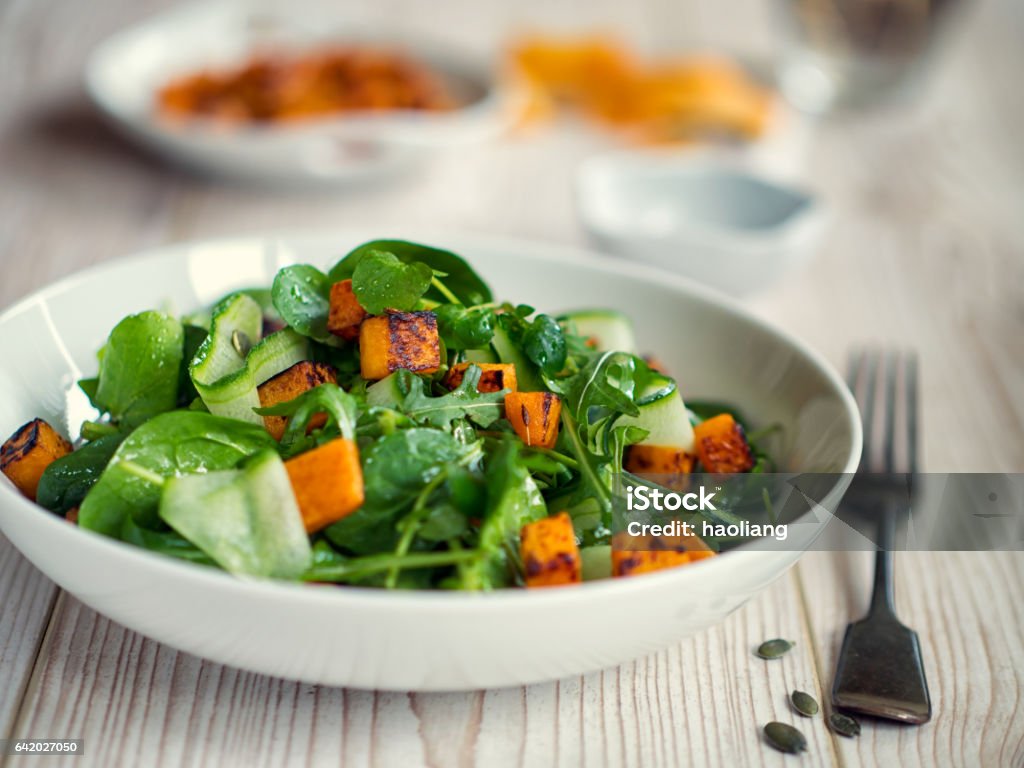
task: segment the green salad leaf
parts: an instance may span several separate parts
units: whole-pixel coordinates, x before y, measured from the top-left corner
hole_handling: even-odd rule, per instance
[[[421,262],[443,277],[445,287],[466,307],[492,302],[492,295],[488,286],[462,258],[451,252],[416,243],[398,240],[376,240],[364,244],[356,248],[339,261],[330,271],[328,276],[331,283],[352,277],[360,261],[373,251],[382,251],[392,254],[405,264]],[[448,303],[449,298],[434,285],[424,294],[427,299]]]
[[[195,411],[175,411],[154,417],[130,434],[121,444],[99,479],[85,497],[79,512],[79,526],[117,538],[120,534],[125,518],[131,517],[141,526],[154,529],[159,526],[157,511],[164,478],[233,468],[244,458],[264,449],[275,447],[275,442],[262,426]]]
[[[275,277],[271,291],[273,305],[288,326],[302,335],[323,343],[336,345],[342,342],[327,330],[330,305],[330,289],[334,281],[313,266],[301,264],[282,268]]]
[[[434,310],[437,320],[439,334],[449,350],[461,350],[482,349],[489,345],[494,335],[496,316],[493,307],[472,307],[468,308],[458,304],[442,304]]]
[[[369,396],[370,403],[394,408],[420,424],[448,430],[456,419],[466,419],[480,427],[488,427],[502,417],[505,391],[482,393],[476,390],[481,374],[481,368],[470,364],[460,385],[449,392],[435,396],[428,394],[426,381],[407,370],[401,369],[371,387],[373,391]]]
[[[157,414],[172,410],[177,406],[180,369],[183,357],[184,334],[181,323],[176,319],[157,311],[147,311],[124,318],[115,326],[100,354],[99,372],[95,389],[90,396],[96,406],[109,414],[113,420],[127,429],[132,429]]]
[[[72,508],[80,505],[107,465],[124,438],[124,433],[116,432],[99,438],[82,446],[77,450],[52,462],[43,472],[37,490],[37,502],[42,506],[58,514],[65,514]]]
[[[410,311],[416,308],[417,303],[430,286],[433,279],[433,270],[426,264],[417,261],[405,263],[389,251],[369,250],[357,263],[352,276],[352,290],[360,305],[370,314],[382,314],[387,309]]]

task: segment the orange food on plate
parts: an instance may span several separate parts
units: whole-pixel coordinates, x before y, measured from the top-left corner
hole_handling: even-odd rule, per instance
[[[726,58],[704,55],[645,62],[616,40],[600,38],[563,39],[536,37],[526,39],[511,50],[511,69],[527,93],[526,117],[533,120],[552,116],[564,107],[619,129],[638,140],[648,142],[688,141],[720,136],[753,139],[765,132],[772,113],[772,94],[752,80],[741,68]]]
[[[35,501],[37,488],[43,473],[50,463],[72,452],[72,445],[48,423],[42,419],[36,418],[21,427],[0,448],[0,469],[26,497]]]
[[[229,123],[294,121],[358,111],[405,110],[440,111],[458,106],[442,77],[424,63],[398,51],[362,46],[339,46],[297,54],[258,54],[236,67],[213,71],[200,71],[175,78],[163,86],[156,95],[158,113],[168,119],[204,118]]]
[[[746,472],[754,466],[755,460],[743,429],[729,413],[723,413],[694,426],[694,436],[698,457],[705,472],[718,474],[726,474]]]
[[[695,536],[657,537],[630,536],[623,531],[612,536],[612,577],[622,577],[662,570],[692,563],[705,558],[711,557],[715,554],[705,543]]]
[[[557,586],[580,583],[582,579],[582,565],[571,518],[565,511],[556,515],[527,524],[522,528],[520,552],[525,574],[526,586],[531,588]]]

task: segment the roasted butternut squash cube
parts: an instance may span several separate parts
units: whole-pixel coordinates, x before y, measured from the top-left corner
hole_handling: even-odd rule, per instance
[[[741,473],[749,470],[755,465],[754,457],[742,427],[734,419],[732,415],[723,413],[694,426],[694,437],[698,457],[705,472],[718,474]]]
[[[44,471],[52,462],[72,452],[72,445],[45,421],[37,418],[22,426],[0,447],[0,469],[26,497],[34,501],[38,485]]]
[[[446,383],[449,388],[454,389],[460,386],[470,365],[475,365],[481,369],[481,375],[477,385],[477,391],[483,393],[492,393],[507,389],[513,391],[517,391],[517,383],[516,370],[514,364],[464,363],[459,363],[452,367],[446,378]]]
[[[384,315],[367,318],[361,325],[359,338],[361,373],[365,379],[374,380],[381,379],[398,369],[407,369],[416,373],[434,373],[440,368],[440,344],[436,316],[430,311],[406,312],[389,311]]]
[[[364,483],[357,444],[353,440],[338,438],[286,461],[285,465],[297,503],[307,531],[313,533],[347,516],[361,507],[364,500]]]
[[[559,397],[551,393],[543,392],[512,392],[505,396],[504,402],[506,417],[525,444],[534,447],[550,448],[554,447],[558,435],[561,404]]]
[[[642,539],[631,537],[624,533],[617,533],[612,538],[612,577],[621,577],[658,571],[683,565],[715,555],[698,537],[647,537]]]
[[[367,314],[353,293],[351,279],[346,279],[333,284],[330,291],[330,303],[327,330],[331,333],[347,340],[356,340],[359,336],[360,326]]]
[[[567,513],[563,513],[528,524],[522,527],[520,551],[525,573],[526,586],[530,588],[556,586],[580,583],[582,578],[581,559],[571,518]]]
[[[325,363],[310,361],[300,361],[257,387],[261,407],[268,407],[292,400],[307,391],[325,383],[337,383],[336,371],[331,366]],[[281,439],[287,427],[288,417],[282,416],[263,416],[264,424],[269,434],[277,440]],[[317,413],[310,422],[310,429],[322,427],[326,421],[326,414]]]
[[[629,472],[642,476],[670,489],[678,491],[687,489],[694,464],[694,457],[685,451],[673,446],[633,445],[627,448],[624,461],[624,468]]]

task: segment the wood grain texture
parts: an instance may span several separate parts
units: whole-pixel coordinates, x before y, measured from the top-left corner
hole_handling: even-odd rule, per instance
[[[797,723],[811,742],[801,765],[1024,765],[1024,557],[1019,553],[917,553],[898,556],[897,601],[901,615],[921,636],[937,716],[921,729],[872,724],[856,742],[830,736],[821,721],[800,721],[789,711],[786,695],[798,687],[825,701],[843,629],[866,605],[870,562],[863,553],[811,553],[790,573],[720,626],[659,653],[612,670],[537,686],[459,694],[387,694],[304,685],[232,670],[182,654],[109,622],[56,589],[0,539],[0,735],[84,737],[88,756],[67,765],[270,766],[558,766],[786,765],[794,761],[765,746],[759,728],[771,718]],[[835,215],[820,254],[808,268],[750,303],[756,312],[805,339],[841,367],[850,345],[867,342],[911,345],[922,354],[924,467],[931,470],[1024,470],[1024,310],[1024,236],[1018,224],[1024,197],[1024,155],[1017,130],[1024,120],[1024,92],[1011,84],[1024,63],[1019,41],[1021,5],[1003,0],[979,4],[958,44],[940,61],[926,105],[909,113],[882,113],[816,124],[806,151],[809,184],[827,197]],[[573,211],[572,174],[580,159],[611,144],[605,136],[570,125],[445,154],[399,183],[324,194],[284,193],[213,182],[165,166],[123,143],[85,107],[77,82],[86,53],[102,36],[166,3],[96,0],[85,14],[78,4],[13,0],[0,6],[0,161],[0,263],[9,268],[0,284],[0,306],[81,267],[163,241],[274,229],[402,226],[471,231],[583,244]],[[464,0],[442,0],[426,15],[413,0],[350,4],[353,15],[489,51],[511,28],[614,27],[647,49],[716,45],[763,52],[773,43],[766,6],[745,2],[529,2],[483,6]],[[761,662],[751,648],[772,635],[797,640],[796,650],[779,662]]]

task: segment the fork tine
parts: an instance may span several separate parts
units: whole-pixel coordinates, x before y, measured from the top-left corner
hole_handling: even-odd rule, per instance
[[[906,396],[906,412],[907,434],[906,438],[907,452],[907,470],[912,476],[917,473],[918,408],[918,358],[915,352],[909,352],[905,358],[905,376],[904,385]]]
[[[855,398],[860,406],[862,415],[863,440],[864,450],[861,461],[861,470],[877,471],[878,460],[874,450],[874,430],[877,382],[880,354],[873,350],[864,350],[863,355],[863,369],[860,373],[862,379],[855,394]]]
[[[897,407],[897,380],[900,371],[901,355],[894,350],[883,356],[885,396],[884,400],[883,453],[883,468],[885,473],[890,474],[895,472],[896,413]],[[903,394],[904,390],[899,391]]]

